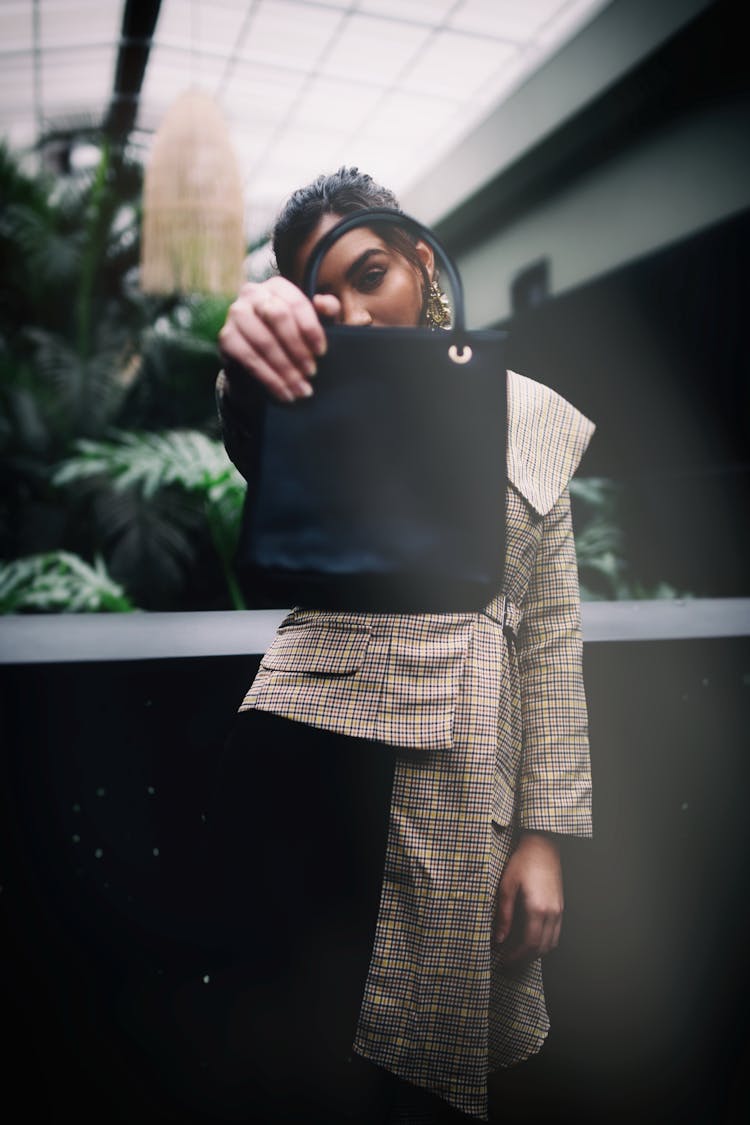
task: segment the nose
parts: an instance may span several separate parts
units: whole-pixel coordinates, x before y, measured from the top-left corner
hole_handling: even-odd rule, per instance
[[[364,302],[356,297],[352,296],[348,297],[344,296],[341,300],[341,324],[353,326],[366,326],[373,324],[373,319]]]

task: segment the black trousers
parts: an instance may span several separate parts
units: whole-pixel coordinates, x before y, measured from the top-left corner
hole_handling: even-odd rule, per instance
[[[215,984],[227,991],[223,1046],[242,1072],[248,1119],[271,1123],[296,1121],[332,1125],[384,1125],[391,1122],[452,1122],[473,1120],[451,1110],[440,1099],[415,1088],[353,1054],[351,1048],[371,950],[381,887],[396,750],[385,745],[336,735],[258,711],[239,713],[220,764],[218,785],[208,814],[210,897],[217,953],[221,953],[224,975],[217,974]]]

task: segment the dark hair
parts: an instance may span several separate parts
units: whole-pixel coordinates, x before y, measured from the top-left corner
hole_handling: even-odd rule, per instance
[[[369,207],[388,207],[401,211],[397,198],[393,192],[375,182],[370,175],[359,171],[357,167],[341,167],[334,173],[320,175],[311,183],[295,191],[283,207],[274,226],[272,242],[277,269],[282,276],[293,279],[296,256],[300,247],[312,232],[325,214],[347,215]],[[404,255],[419,271],[424,281],[428,280],[424,267],[415,249],[414,240],[397,226],[382,224],[378,231],[383,240]]]

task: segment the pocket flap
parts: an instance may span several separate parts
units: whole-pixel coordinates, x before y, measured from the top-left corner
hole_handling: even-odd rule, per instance
[[[328,623],[324,625],[312,623],[283,627],[262,659],[260,666],[268,670],[297,672],[315,675],[345,675],[357,672],[361,667],[365,658],[371,637],[371,630],[365,626],[336,627]]]

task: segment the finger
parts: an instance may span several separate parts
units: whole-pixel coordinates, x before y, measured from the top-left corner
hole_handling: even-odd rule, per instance
[[[310,303],[304,297],[293,303],[287,301],[267,290],[257,301],[255,308],[256,315],[303,378],[313,376],[316,372],[315,350],[304,336],[302,325],[311,319],[315,321],[318,331],[324,338],[324,332]]]
[[[540,939],[539,945],[536,956],[546,956],[554,947],[555,915],[549,915],[544,919]]]
[[[341,302],[332,294],[316,294],[313,298],[313,304],[318,316],[324,319],[335,321],[339,319],[341,312]]]
[[[324,354],[327,349],[327,340],[315,306],[301,289],[285,278],[275,277],[264,283],[265,290],[279,297],[293,309],[300,333],[313,355],[318,356]],[[327,302],[333,301],[338,306],[338,300],[331,295],[319,295]],[[317,301],[317,295],[312,301]],[[324,303],[324,309],[329,306]],[[323,315],[330,315],[324,311]]]
[[[506,940],[512,929],[515,909],[516,887],[501,881],[497,893],[495,919],[495,939],[499,944]]]
[[[325,353],[327,343],[324,331],[312,304],[299,288],[285,278],[273,277],[262,283],[248,282],[243,285],[237,298],[230,307],[227,319],[236,323],[242,331],[247,332],[255,317],[266,319],[265,311],[280,303],[282,307],[290,309],[295,322],[294,332],[298,340],[300,335],[304,341],[303,352],[305,360],[314,360],[314,356]]]
[[[562,902],[548,909],[545,913],[543,927],[542,946],[539,954],[543,956],[554,950],[558,945],[562,925],[563,911]]]
[[[562,923],[562,916],[558,911],[547,913],[539,911],[528,918],[518,945],[513,947],[509,952],[506,961],[511,962],[536,959],[545,956],[557,947]]]
[[[540,951],[543,933],[543,923],[539,916],[526,916],[523,929],[516,944],[508,950],[506,957],[507,963],[514,963],[534,959],[540,955]]]
[[[222,350],[225,355],[238,363],[247,370],[246,378],[256,378],[272,396],[280,401],[292,402],[297,396],[280,375],[252,345],[244,336],[232,328],[225,334],[222,344]],[[242,395],[241,387],[237,387],[236,380],[242,378],[242,374],[230,376],[230,396],[233,391]]]
[[[307,397],[313,393],[312,387],[307,380],[307,373],[299,369],[274,333],[273,328],[266,325],[261,319],[257,318],[252,330],[251,347],[279,377],[295,397]]]
[[[248,299],[240,299],[232,308],[228,319],[219,336],[220,347],[224,355],[236,360],[248,368],[252,374],[257,374],[262,382],[275,394],[279,380],[292,394],[281,396],[285,398],[308,396],[313,392],[307,381],[305,373],[298,368],[278,342],[273,333],[258,316],[251,301],[258,299],[254,294]],[[258,364],[258,358],[263,360],[262,368]]]

